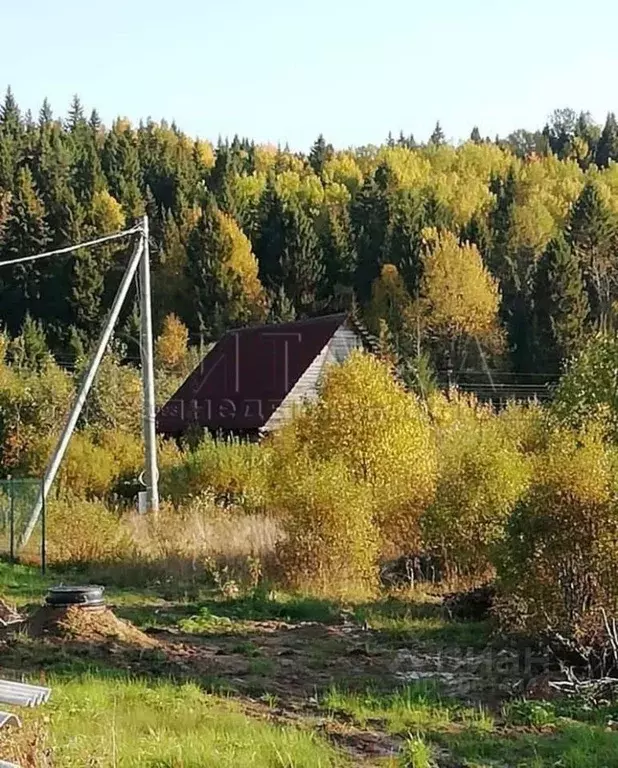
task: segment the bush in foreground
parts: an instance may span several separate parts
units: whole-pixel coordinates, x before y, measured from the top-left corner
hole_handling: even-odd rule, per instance
[[[302,455],[281,477],[272,499],[273,508],[285,534],[285,538],[278,548],[278,557],[286,581],[291,587],[323,594],[368,593],[376,587],[378,543],[378,534],[373,520],[374,504],[370,488],[354,480],[342,462],[330,461],[308,461]]]
[[[211,493],[221,506],[240,505],[248,511],[262,510],[266,503],[266,466],[268,458],[268,449],[256,444],[236,440],[218,441],[206,436],[196,448],[176,457],[176,461],[167,463],[162,469],[162,492],[178,504],[192,496],[198,496],[205,492]]]
[[[551,629],[579,639],[593,639],[603,622],[602,611],[615,616],[618,609],[618,586],[615,576],[618,566],[618,505],[616,478],[618,466],[616,454],[594,431],[581,433],[561,428],[550,436],[547,448],[535,458],[531,485],[511,516],[498,560],[500,583],[503,596],[497,613],[506,627],[537,633]]]
[[[436,457],[427,415],[416,397],[406,392],[396,381],[389,366],[369,355],[356,352],[342,365],[332,367],[325,376],[318,401],[310,406],[296,421],[295,427],[299,446],[311,461],[342,462],[352,480],[370,491],[375,507],[375,519],[380,531],[382,552],[396,556],[418,550],[420,543],[419,521],[421,514],[433,497],[435,487]]]
[[[525,488],[528,480],[528,463],[490,409],[476,403],[472,398],[457,396],[450,402],[440,396],[440,402],[434,402],[436,440],[438,453],[438,479],[436,497],[422,517],[423,542],[426,549],[441,560],[448,576],[480,578],[491,570],[493,548],[502,539],[509,515]]]

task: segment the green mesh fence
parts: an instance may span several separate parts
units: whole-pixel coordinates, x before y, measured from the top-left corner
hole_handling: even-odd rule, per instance
[[[26,527],[41,488],[41,480],[37,478],[9,478],[0,480],[0,556],[14,561],[18,559],[30,562],[40,562],[43,568],[45,567],[45,516],[43,512],[26,546],[20,549],[19,544],[20,539]]]

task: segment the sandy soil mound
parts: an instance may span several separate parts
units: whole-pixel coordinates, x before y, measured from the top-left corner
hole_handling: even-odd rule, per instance
[[[28,622],[28,633],[34,637],[54,637],[78,642],[93,643],[113,641],[142,648],[152,648],[158,645],[158,641],[147,635],[130,623],[119,619],[108,607],[96,608],[86,608],[73,605],[69,606],[44,606],[37,611]]]

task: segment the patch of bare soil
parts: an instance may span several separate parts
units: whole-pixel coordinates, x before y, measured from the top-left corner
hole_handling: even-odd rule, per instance
[[[505,697],[511,694],[515,684],[520,678],[518,654],[506,649],[497,651],[489,646],[488,648],[474,652],[469,649],[441,649],[439,653],[431,653],[423,649],[402,648],[396,651],[394,666],[396,679],[402,683],[425,682],[436,683],[448,695],[468,701],[481,701],[485,704],[491,704],[495,699],[498,703]]]
[[[28,625],[30,636],[44,640],[45,653],[66,651],[86,654],[115,667],[150,676],[167,675],[223,686],[238,697],[248,714],[277,722],[317,730],[350,755],[355,765],[378,765],[398,753],[402,741],[381,731],[380,726],[369,723],[362,727],[341,715],[326,717],[319,705],[319,694],[332,686],[361,691],[370,688],[390,690],[408,682],[432,681],[447,693],[461,698],[487,702],[496,697],[501,700],[514,676],[516,658],[508,651],[427,648],[419,644],[396,648],[384,643],[380,633],[350,621],[337,625],[326,625],[314,622],[254,621],[243,622],[242,632],[235,634],[226,631],[200,634],[181,631],[177,628],[141,630],[117,617],[109,608],[93,610],[75,606],[61,608],[46,606],[35,612]]]
[[[99,643],[113,641],[140,648],[154,648],[158,646],[158,641],[143,632],[130,623],[119,619],[108,607],[90,608],[71,605],[69,606],[42,606],[28,621],[27,629],[30,636],[40,638],[53,638],[82,643]]]
[[[240,693],[252,694],[259,690],[267,691],[288,707],[298,701],[308,702],[319,691],[324,690],[334,684],[347,688],[363,689],[368,685],[376,686],[396,684],[391,668],[390,654],[343,632],[341,628],[312,623],[290,624],[272,621],[268,622],[255,622],[250,633],[240,637],[227,634],[217,635],[200,635],[163,631],[155,632],[159,642],[159,651],[163,652],[171,666],[193,676],[215,677],[226,682]]]
[[[377,759],[392,758],[398,754],[401,748],[401,741],[382,732],[378,731],[365,730],[334,722],[322,724],[318,729],[324,736],[344,750],[354,758],[362,761]]]
[[[362,765],[367,767],[375,765],[384,765],[384,759],[392,758],[400,752],[402,739],[374,728],[367,727],[363,728],[341,714],[325,716],[316,702],[291,702],[289,706],[274,708],[265,701],[246,698],[241,699],[244,712],[254,718],[266,720],[281,726],[289,726],[318,732],[350,756],[354,761],[354,765]]]

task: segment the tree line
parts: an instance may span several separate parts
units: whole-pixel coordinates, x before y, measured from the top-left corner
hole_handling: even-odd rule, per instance
[[[171,314],[181,319],[195,340],[213,341],[229,328],[250,323],[271,322],[352,309],[374,334],[385,353],[416,380],[430,369],[451,368],[456,372],[483,364],[515,372],[556,373],[590,333],[616,324],[618,260],[618,126],[612,113],[601,127],[586,113],[557,110],[541,131],[518,130],[505,138],[483,138],[475,127],[466,143],[449,145],[439,123],[425,143],[410,135],[388,136],[383,145],[337,150],[320,135],[307,154],[235,137],[215,144],[185,135],[175,123],[147,121],[135,126],[122,118],[105,128],[95,110],[88,117],[76,96],[65,119],[55,118],[46,99],[37,117],[21,111],[10,88],[0,108],[0,261],[83,241],[127,227],[147,212],[151,221],[155,318],[159,329]],[[126,263],[128,245],[112,243],[68,256],[0,269],[0,324],[13,334],[37,332],[61,362],[78,358],[96,337]],[[126,309],[120,334],[130,348],[138,337],[136,308]]]

